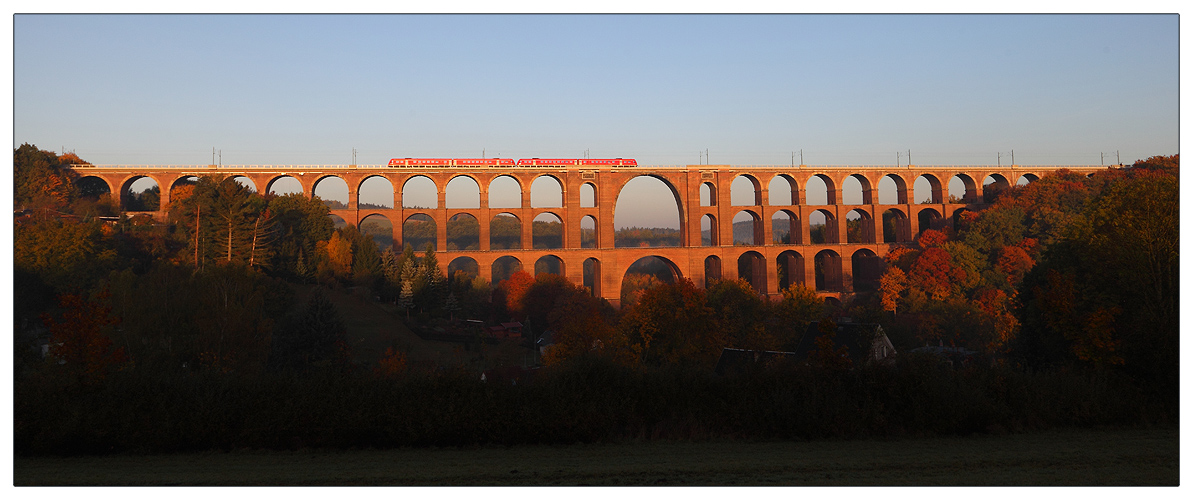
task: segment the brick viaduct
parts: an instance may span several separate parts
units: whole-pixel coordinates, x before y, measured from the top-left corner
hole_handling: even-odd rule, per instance
[[[828,297],[872,287],[881,269],[881,259],[891,247],[908,243],[923,229],[952,225],[958,212],[982,207],[985,192],[993,186],[1007,187],[1025,176],[1030,181],[1061,168],[1090,175],[1106,166],[1002,166],[984,165],[932,166],[755,166],[709,165],[616,167],[389,167],[379,166],[74,166],[81,178],[96,177],[103,180],[111,193],[126,193],[135,180],[148,176],[161,188],[161,209],[169,205],[171,187],[192,176],[247,177],[262,192],[269,192],[277,180],[290,176],[300,182],[305,196],[312,196],[319,181],[335,176],[348,184],[348,209],[331,209],[331,213],[357,226],[366,216],[381,215],[392,223],[395,248],[402,245],[402,223],[420,213],[435,221],[437,254],[446,274],[450,262],[463,257],[473,259],[481,276],[491,281],[494,261],[508,255],[530,270],[541,259],[554,257],[557,268],[574,283],[588,283],[596,294],[618,305],[623,277],[631,264],[649,255],[663,259],[676,274],[703,286],[708,278],[746,278],[761,293],[774,298],[790,282],[806,283]],[[679,209],[681,246],[614,248],[614,212],[619,193],[628,182],[642,175],[657,178],[668,186]],[[458,214],[469,214],[480,223],[479,250],[447,250],[447,221]],[[520,220],[522,249],[490,250],[490,223],[498,213],[512,214]],[[434,181],[438,199],[437,209],[403,208],[402,193],[407,180],[422,176]],[[379,175],[390,182],[394,193],[393,209],[359,208],[358,197],[362,182]],[[533,249],[532,221],[543,212],[557,216],[563,224],[562,248]],[[461,176],[473,179],[480,191],[479,208],[444,208],[447,182]],[[513,178],[521,188],[521,208],[489,208],[489,186],[502,175]],[[564,199],[561,207],[531,207],[531,183],[545,175],[558,180]],[[754,244],[734,244],[732,220],[743,210],[754,220]],[[754,198],[750,205],[730,205],[731,184],[740,176],[753,184]],[[814,176],[824,182],[827,205],[807,205],[807,184]],[[789,218],[791,243],[775,243],[771,220],[779,213]],[[844,204],[842,185],[851,177],[861,184],[861,204]],[[897,203],[879,204],[878,185],[885,177],[895,182]],[[912,187],[920,176],[931,185],[931,200],[915,204]],[[808,222],[817,211],[826,219],[824,236],[814,243]],[[590,216],[595,224],[595,244],[581,245],[581,220]],[[947,199],[948,184],[956,176],[966,185],[962,199]],[[860,234],[850,235],[843,220],[849,214],[860,219]],[[708,244],[702,241],[701,228],[705,218],[712,229]],[[888,213],[893,231],[884,229],[883,214]],[[786,279],[780,284],[779,267],[785,268]],[[769,192],[777,177],[781,189]],[[164,219],[164,211],[151,214]],[[995,182],[982,186],[989,176]]]

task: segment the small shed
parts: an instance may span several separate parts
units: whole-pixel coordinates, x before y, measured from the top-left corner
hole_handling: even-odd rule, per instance
[[[501,325],[505,330],[509,338],[521,338],[523,325],[519,322],[509,322],[505,323],[501,323]]]

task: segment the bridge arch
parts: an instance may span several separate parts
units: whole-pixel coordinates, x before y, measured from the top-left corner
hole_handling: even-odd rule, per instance
[[[817,173],[810,176],[805,183],[805,188],[806,204],[811,205],[833,205],[837,204],[837,193],[836,184],[832,178],[823,173]]]
[[[716,206],[717,202],[717,198],[716,193],[717,193],[716,186],[711,182],[701,182],[699,189],[699,206],[706,207]]]
[[[581,248],[600,248],[600,230],[595,217],[591,215],[586,215],[581,218],[580,225],[581,236],[580,238]]]
[[[719,246],[720,234],[719,228],[716,221],[716,215],[707,213],[701,216],[701,246]]]
[[[764,244],[764,231],[762,224],[761,217],[755,211],[747,209],[738,211],[732,220],[734,228],[733,245],[742,245],[755,246]],[[750,222],[750,232],[743,235],[743,239],[739,239],[736,230],[736,226],[743,222]]]
[[[851,268],[853,273],[852,282],[854,291],[861,292],[865,292],[877,290],[878,286],[878,282],[885,268],[885,261],[873,251],[869,249],[863,248],[854,252],[851,257]]]
[[[834,244],[839,243],[839,237],[838,222],[836,217],[831,211],[823,209],[817,209],[812,212],[808,218],[810,241],[811,244]],[[816,222],[819,218],[819,224]]]
[[[561,276],[566,276],[565,269],[565,263],[560,257],[551,254],[547,254],[536,260],[534,267],[534,275],[545,274],[555,274]]]
[[[963,219],[966,213],[970,213],[970,210],[964,207],[962,207],[955,210],[950,218],[954,228],[961,227]]]
[[[466,174],[459,174],[451,178],[446,184],[444,189],[445,201],[445,207],[449,209],[479,209],[481,206],[481,197],[480,184],[474,176]]]
[[[583,182],[580,187],[580,208],[596,208],[598,203],[597,189],[594,183],[590,182]]]
[[[798,252],[794,250],[787,250],[780,253],[776,258],[778,286],[780,291],[788,288],[794,284],[804,285],[805,281],[805,265],[803,256]]]
[[[877,184],[878,188],[878,203],[883,205],[908,204],[908,195],[907,184],[901,175],[890,173],[882,176]]]
[[[85,175],[78,178],[75,182],[81,196],[88,197],[97,197],[106,194],[111,194],[115,191],[109,181],[103,177],[92,175]]]
[[[846,243],[862,243],[864,244],[874,243],[875,235],[873,219],[867,210],[859,208],[854,208],[847,213],[846,217],[848,228],[847,226]]]
[[[762,205],[762,192],[761,185],[758,179],[752,174],[743,173],[735,176],[730,185],[730,206],[757,206]]]
[[[1017,179],[1016,184],[1019,185],[1025,185],[1038,180],[1040,178],[1036,174],[1030,173],[1024,173]],[[1093,175],[1092,173],[1089,175]]]
[[[687,237],[684,201],[680,195],[678,190],[671,180],[666,177],[655,174],[644,173],[623,179],[616,185],[613,210],[614,218],[614,229],[625,226],[617,222],[625,219],[618,216],[623,213],[622,208],[648,203],[646,200],[628,199],[623,197],[625,189],[631,183],[646,178],[643,182],[660,182],[670,192],[675,203],[676,215],[680,237],[678,246],[683,246],[687,244]],[[623,247],[629,243],[623,241],[619,241],[616,231],[613,243],[614,247]],[[657,185],[653,187],[647,185],[642,189],[653,191],[658,189]],[[648,208],[653,211],[658,208]]]
[[[785,209],[780,209],[773,214],[771,219],[772,231],[772,244],[783,245],[799,244],[802,238],[801,229],[799,225],[799,219],[795,212]]]
[[[992,173],[983,178],[983,185],[982,189],[983,201],[987,203],[992,203],[1000,194],[1005,192],[1010,189],[1011,185],[1009,181],[1002,175],[997,173]]]
[[[405,180],[402,184],[401,197],[401,201],[403,209],[439,209],[438,202],[439,188],[433,179],[425,175],[413,175]]]
[[[385,251],[391,249],[394,245],[393,225],[391,220],[384,214],[374,212],[365,214],[360,220],[359,229],[361,233],[369,235],[374,241],[380,251]]]
[[[447,270],[447,276],[449,280],[454,280],[456,273],[461,272],[471,280],[479,275],[479,264],[474,258],[467,256],[455,257],[448,265]]]
[[[488,186],[486,203],[488,208],[522,208],[522,199],[523,187],[521,181],[513,175],[503,174],[495,177],[490,181]]]
[[[929,173],[925,173],[916,177],[913,186],[913,203],[918,204],[938,204],[944,202],[943,193],[944,193],[941,182],[935,175]]]
[[[543,173],[535,176],[530,188],[531,193],[531,208],[561,208],[565,206],[566,194],[564,183],[558,176],[548,173]]]
[[[436,251],[442,250],[438,248],[437,239],[437,224],[433,217],[429,214],[421,212],[416,212],[407,216],[403,222],[402,227],[402,241],[403,245],[409,245],[417,252],[423,252],[429,243]]]
[[[845,177],[841,183],[842,203],[847,205],[872,204],[872,190],[870,182],[863,174],[852,174]]]
[[[900,243],[912,241],[910,225],[910,221],[906,214],[900,209],[896,208],[886,209],[882,214],[883,243]]]
[[[704,260],[705,289],[707,288],[716,282],[722,279],[722,267],[721,258],[716,255],[709,255]]]
[[[944,228],[946,223],[941,214],[935,208],[926,208],[919,211],[917,215],[918,228],[917,235],[928,229],[940,230]]]
[[[538,213],[532,221],[532,248],[539,249],[559,249],[563,248],[563,237],[565,233],[565,229],[562,218],[557,214],[551,211],[543,211]]]
[[[251,191],[255,193],[259,192],[255,182],[250,178],[244,175],[233,175],[228,177],[224,180],[231,180],[238,183]]]
[[[601,264],[600,260],[594,257],[588,257],[583,262],[583,269],[582,286],[588,288],[592,296],[599,298],[603,296],[601,287],[603,279],[601,271]]]
[[[180,175],[173,180],[170,184],[169,188],[171,192],[179,187],[186,185],[196,185],[199,181],[200,177],[196,175]]]
[[[295,193],[303,195],[307,194],[301,181],[293,176],[287,175],[278,175],[270,177],[266,183],[266,192],[281,196]]]
[[[343,177],[331,174],[318,176],[314,181],[312,187],[312,193],[317,196],[331,209],[345,209],[350,208],[350,192],[348,184]]]
[[[517,215],[507,212],[502,212],[494,215],[489,222],[490,250],[517,249],[525,248],[522,238],[522,221]]]
[[[952,203],[960,202],[965,203],[977,202],[977,187],[975,181],[968,174],[962,173],[956,173],[950,178],[949,185],[949,202]]]
[[[756,293],[763,294],[767,294],[767,271],[766,260],[759,252],[751,250],[738,255],[737,264],[738,278],[746,280],[752,287]]]
[[[495,286],[509,278],[514,273],[523,269],[522,262],[516,257],[508,255],[504,255],[494,260],[491,266],[491,284]]]
[[[466,212],[460,212],[451,216],[446,222],[446,251],[457,251],[480,250],[480,229],[479,222],[475,216]]]
[[[780,173],[773,176],[769,182],[768,187],[768,205],[773,206],[791,206],[799,204],[799,193],[797,181],[791,176],[787,174]]]
[[[391,209],[395,208],[395,193],[392,181],[383,175],[375,174],[366,176],[356,185],[357,197],[357,205],[356,209],[361,210],[380,208]]]
[[[843,272],[840,255],[833,250],[826,249],[819,252],[815,255],[814,269],[816,282],[815,289],[819,291],[830,291],[837,292],[844,291],[843,280]]]
[[[624,306],[628,300],[631,304],[636,298],[626,296],[629,294],[642,291],[641,286],[649,286],[653,277],[654,283],[673,283],[683,278],[683,274],[676,263],[665,257],[658,255],[647,255],[639,258],[623,268],[617,275],[619,295]],[[650,276],[651,278],[630,278],[631,275],[637,275]]]
[[[120,205],[124,211],[157,211],[162,208],[161,201],[162,183],[154,175],[133,175],[128,177],[121,183],[120,198]]]

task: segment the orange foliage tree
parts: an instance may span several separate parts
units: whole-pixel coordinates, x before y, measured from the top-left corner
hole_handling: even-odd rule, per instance
[[[880,301],[884,310],[892,313],[896,313],[899,299],[907,287],[907,279],[905,273],[900,269],[896,267],[892,267],[884,273],[879,282],[879,289]]]
[[[923,290],[935,300],[942,300],[951,295],[953,287],[953,280],[959,272],[964,274],[964,270],[955,270],[951,263],[952,259],[950,254],[945,250],[937,247],[930,247],[923,251],[912,265],[908,278],[911,282]]]
[[[1025,275],[1036,263],[1021,246],[1005,246],[999,252],[997,267],[1006,275],[1007,283],[1015,287],[1020,283]]]
[[[504,291],[507,310],[519,318],[525,319],[523,299],[535,281],[535,277],[529,273],[523,270],[519,270],[511,274],[509,278],[502,282],[499,286]]]

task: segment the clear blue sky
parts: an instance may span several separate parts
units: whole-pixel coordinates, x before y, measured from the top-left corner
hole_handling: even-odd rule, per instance
[[[1013,149],[1019,164],[1098,164],[1099,153],[1120,151],[1124,162],[1178,151],[1178,18],[1174,15],[689,15],[491,16],[357,15],[45,16],[14,16],[14,147],[27,142],[46,150],[72,150],[91,163],[206,164],[214,147],[221,150],[223,164],[347,164],[355,147],[361,164],[381,163],[396,157],[511,157],[632,157],[646,164],[696,164],[706,148],[715,164],[787,164],[800,148],[807,164],[895,164],[897,151],[911,151],[916,164],[986,164]]]

